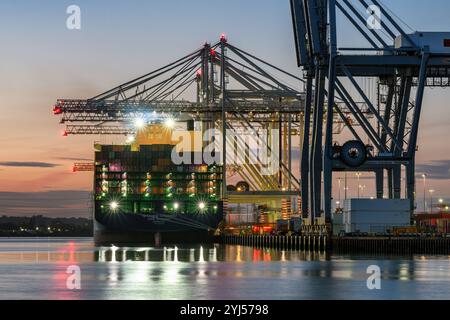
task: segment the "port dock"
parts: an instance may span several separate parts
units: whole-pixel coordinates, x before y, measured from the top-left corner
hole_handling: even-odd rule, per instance
[[[226,235],[220,238],[220,240],[223,244],[248,246],[260,248],[269,248],[283,250],[294,250],[317,251],[326,251],[330,249],[331,242],[329,240],[326,236],[291,236],[245,235]]]
[[[409,254],[418,254],[435,255],[450,254],[450,238],[446,238],[438,237],[434,238],[428,237],[331,237],[314,235],[310,236],[302,236],[298,235],[294,236],[244,235],[237,236],[227,235],[220,238],[220,242],[224,244],[248,246],[258,248],[262,248],[282,250],[317,251],[324,251],[332,253],[343,254],[367,253],[368,254],[394,254],[398,255]]]

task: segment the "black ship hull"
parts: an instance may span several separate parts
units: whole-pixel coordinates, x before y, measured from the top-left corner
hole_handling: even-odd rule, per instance
[[[189,217],[182,215],[165,214],[155,215],[131,214],[124,214],[118,213],[113,215],[95,216],[94,225],[94,237],[96,245],[137,244],[155,245],[197,243],[206,243],[213,242],[217,234],[218,229],[223,217],[219,214]]]

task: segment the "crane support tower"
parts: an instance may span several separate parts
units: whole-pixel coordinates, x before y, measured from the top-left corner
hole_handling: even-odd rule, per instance
[[[291,7],[296,45],[298,65],[303,68],[306,80],[305,121],[301,172],[302,216],[313,220],[324,215],[326,223],[331,223],[333,172],[370,172],[375,175],[377,198],[399,199],[402,194],[402,180],[404,178],[407,197],[412,215],[415,208],[415,160],[418,147],[418,132],[425,90],[426,86],[448,86],[450,73],[450,32],[419,32],[407,33],[404,29],[405,24],[389,9],[378,0],[291,0]],[[338,137],[333,133],[333,118],[342,113],[344,109],[352,113],[345,122],[346,131]],[[376,94],[364,84],[370,81],[376,84]],[[341,28],[345,23],[352,28],[344,29],[347,35],[361,35],[343,37]],[[366,114],[372,114],[372,119],[367,118]],[[383,191],[386,184],[388,192]]]

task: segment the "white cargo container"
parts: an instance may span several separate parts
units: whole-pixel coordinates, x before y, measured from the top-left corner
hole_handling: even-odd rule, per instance
[[[429,47],[431,53],[438,54],[450,54],[450,32],[417,32],[408,35],[415,44],[417,46],[420,48],[427,46]],[[395,49],[407,49],[413,47],[406,37],[400,34],[395,40]]]
[[[409,200],[397,199],[351,199],[345,201],[343,217],[345,229],[346,233],[354,232],[369,233],[386,233],[394,227],[401,227],[410,226],[410,204]]]
[[[253,204],[229,204],[229,210],[226,216],[226,223],[230,225],[242,225],[253,224],[257,222],[257,207]]]

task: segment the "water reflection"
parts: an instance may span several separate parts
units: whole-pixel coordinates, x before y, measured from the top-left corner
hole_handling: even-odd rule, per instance
[[[170,247],[164,247],[160,248],[156,247],[118,247],[113,246],[109,247],[102,247],[94,248],[94,261],[101,262],[130,262],[134,261],[161,262],[217,262],[217,247],[209,247],[205,249],[203,246],[196,248],[179,248],[178,246]],[[205,258],[205,251],[207,252],[206,259]]]
[[[119,262],[136,261],[159,262],[196,262],[201,263],[210,262],[233,262],[237,263],[278,261],[282,262],[299,261],[326,261],[330,257],[324,252],[296,251],[281,251],[269,249],[261,249],[238,246],[204,245],[200,245],[196,247],[180,247],[176,246],[170,247],[118,247],[114,246],[108,247],[100,247],[94,248],[94,260],[98,262]]]
[[[0,298],[27,299],[39,298],[50,299],[264,299],[309,299],[410,298],[449,298],[450,260],[448,256],[433,257],[424,255],[401,257],[346,255],[330,255],[323,252],[288,251],[228,245],[212,245],[151,247],[115,246],[95,247],[90,239],[71,241],[63,239],[56,240],[44,239],[34,242],[0,240]],[[382,291],[369,291],[366,286],[368,265],[378,265],[382,271]],[[67,291],[67,267],[73,265],[80,266],[82,273],[82,291]]]

